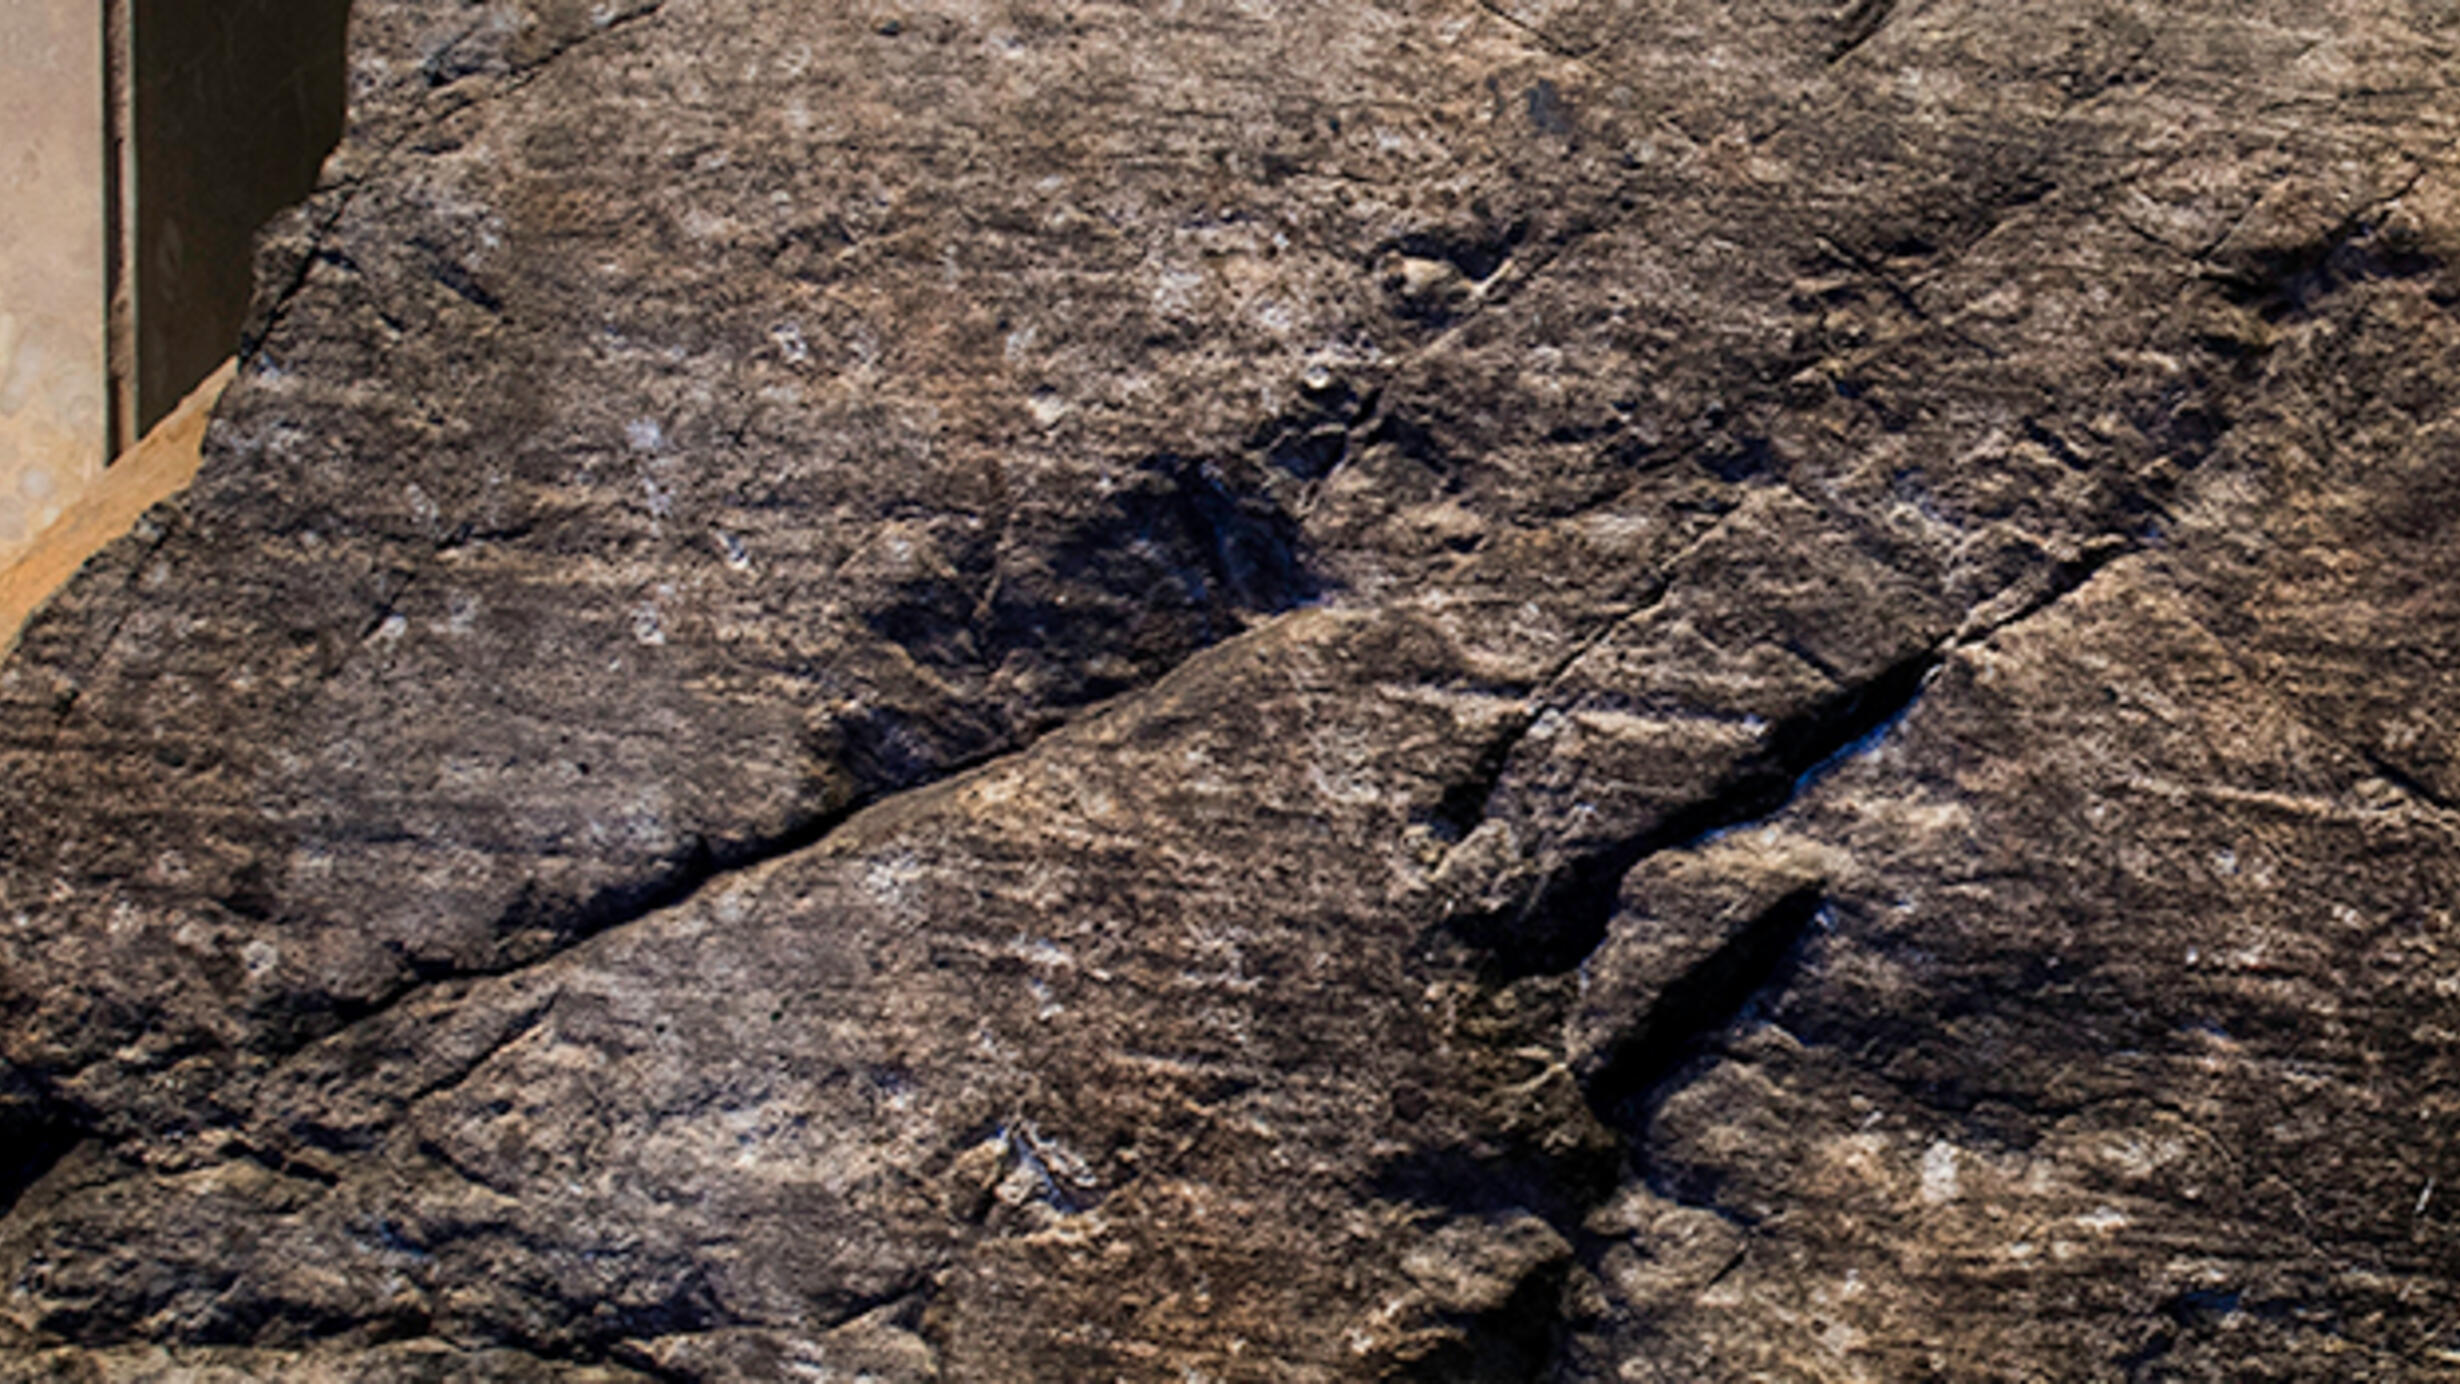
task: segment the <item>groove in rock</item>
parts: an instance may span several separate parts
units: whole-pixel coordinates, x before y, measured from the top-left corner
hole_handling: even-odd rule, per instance
[[[2412,798],[2442,812],[2460,811],[2453,801],[2383,755],[2369,748],[2355,746],[2356,753],[2374,774]]]
[[[1605,1123],[1629,1134],[1637,1146],[1648,1119],[1669,1082],[1677,1078],[1716,1036],[1726,1031],[1787,978],[1824,903],[1824,886],[1810,883],[1784,895],[1734,933],[1725,943],[1669,983],[1630,1034],[1609,1053],[1586,1087],[1591,1106]]]
[[[527,930],[544,930],[554,939],[545,951],[492,966],[465,967],[436,963],[415,966],[412,981],[369,1003],[339,1010],[341,1028],[355,1025],[388,1011],[429,986],[456,980],[483,979],[537,966],[598,936],[688,902],[712,883],[816,846],[846,821],[891,794],[860,797],[834,810],[815,814],[775,835],[739,842],[713,845],[705,839],[696,840],[690,850],[649,877],[606,886],[567,908],[548,916],[529,915],[520,904],[496,931],[498,936],[515,936]],[[1007,748],[952,765],[932,782],[953,777],[1014,751]]]
[[[1473,918],[1456,925],[1464,939],[1488,954],[1491,965],[1505,978],[1566,971],[1578,965],[1604,938],[1623,877],[1642,860],[1661,851],[1684,848],[1782,809],[1837,765],[1866,749],[1910,711],[1928,676],[1944,657],[1943,646],[1923,651],[1777,725],[1760,751],[1736,765],[1709,795],[1669,812],[1650,830],[1577,859],[1565,868],[1517,916]]]
[[[1897,0],[1856,0],[1840,18],[1841,32],[1831,46],[1827,61],[1833,64],[1841,61],[1875,37],[1891,18],[1897,6]]]
[[[694,841],[689,850],[643,878],[614,883],[566,906],[518,902],[495,927],[498,938],[536,932],[553,939],[545,950],[475,967],[415,963],[410,983],[374,1001],[339,1012],[343,1028],[395,1006],[411,993],[434,983],[501,974],[538,964],[592,938],[688,901],[711,882],[808,849],[855,815],[878,802],[964,774],[1030,747],[1065,720],[1056,719],[1047,727],[1021,727],[977,751],[942,764],[899,764],[869,750],[861,734],[850,737],[858,761],[869,754],[872,789],[831,810],[814,814],[775,835],[737,842]],[[1129,508],[1120,522],[1150,533],[1159,518],[1178,526],[1168,531],[1203,572],[1194,585],[1228,594],[1224,628],[1200,628],[1197,639],[1124,691],[1150,686],[1195,653],[1246,632],[1235,620],[1249,613],[1270,616],[1321,598],[1322,588],[1306,564],[1294,524],[1286,515],[1225,482],[1206,465],[1166,456],[1147,467],[1169,483],[1144,514]],[[1091,544],[1062,545],[1061,562],[1093,563]],[[1032,628],[1028,619],[1014,637],[1021,641]],[[1056,714],[1075,709],[1055,704]]]
[[[2014,611],[1953,642],[1958,647],[1975,644],[2030,619],[2078,591],[2096,575],[2119,559],[2142,551],[2146,544],[2157,540],[2160,522],[2170,516],[2151,501],[2146,502],[2160,513],[2150,534],[2122,539],[2112,539],[2089,545],[2078,557],[2058,562],[2051,568],[2042,589]]]
[[[1650,1155],[1650,1127],[1665,1098],[1715,1059],[1720,1039],[1767,1008],[1792,982],[1826,905],[1824,884],[1804,885],[1779,898],[1662,989],[1656,1001],[1587,1081],[1582,1091],[1595,1118],[1622,1137],[1626,1161],[1623,1176],[1678,1204],[1714,1214],[1749,1231],[1754,1221],[1717,1200],[1714,1174],[1666,1166]],[[1519,1378],[1531,1381],[1563,1377],[1573,1329],[1568,1321],[1558,1324],[1548,1358]],[[1606,1238],[1581,1227],[1572,1236],[1577,1259],[1596,1273]],[[1732,1273],[1744,1261],[1747,1243],[1718,1272],[1712,1284]]]

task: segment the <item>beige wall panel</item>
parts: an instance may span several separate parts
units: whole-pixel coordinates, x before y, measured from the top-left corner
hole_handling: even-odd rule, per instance
[[[96,0],[7,0],[0,4],[0,207],[0,390],[0,562],[5,562],[91,483],[105,465],[105,215],[102,20]]]

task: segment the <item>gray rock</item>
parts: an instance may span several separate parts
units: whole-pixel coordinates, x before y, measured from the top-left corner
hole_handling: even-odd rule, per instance
[[[196,486],[86,568],[0,671],[0,1377],[109,1379],[2186,1379],[2439,1377],[2452,1360],[2450,905],[2460,874],[2460,585],[2455,585],[2453,18],[2418,4],[1426,3],[1035,7],[363,0],[354,14],[353,123],[317,197],[264,238],[257,319]]]

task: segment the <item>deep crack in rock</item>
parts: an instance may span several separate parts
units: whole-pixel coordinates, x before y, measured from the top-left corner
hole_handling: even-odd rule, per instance
[[[1473,917],[1453,923],[1461,938],[1486,954],[1503,978],[1568,971],[1593,951],[1603,936],[1622,880],[1637,863],[1660,852],[1690,847],[1715,834],[1774,814],[1832,768],[1904,716],[1944,654],[1933,648],[1908,658],[1866,682],[1835,692],[1804,712],[1771,728],[1761,749],[1737,763],[1709,793],[1668,813],[1647,832],[1571,860],[1517,915]]]

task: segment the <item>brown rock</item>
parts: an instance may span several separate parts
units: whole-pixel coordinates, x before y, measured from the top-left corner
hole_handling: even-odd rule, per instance
[[[0,1344],[5,1377],[1715,1380],[2432,1378],[2459,1354],[2447,1184],[2460,636],[2452,545],[2452,19],[2408,3],[1930,4],[850,5],[373,0],[356,9],[353,130],[315,200],[265,238],[258,320],[194,486],[88,565],[0,665]]]

